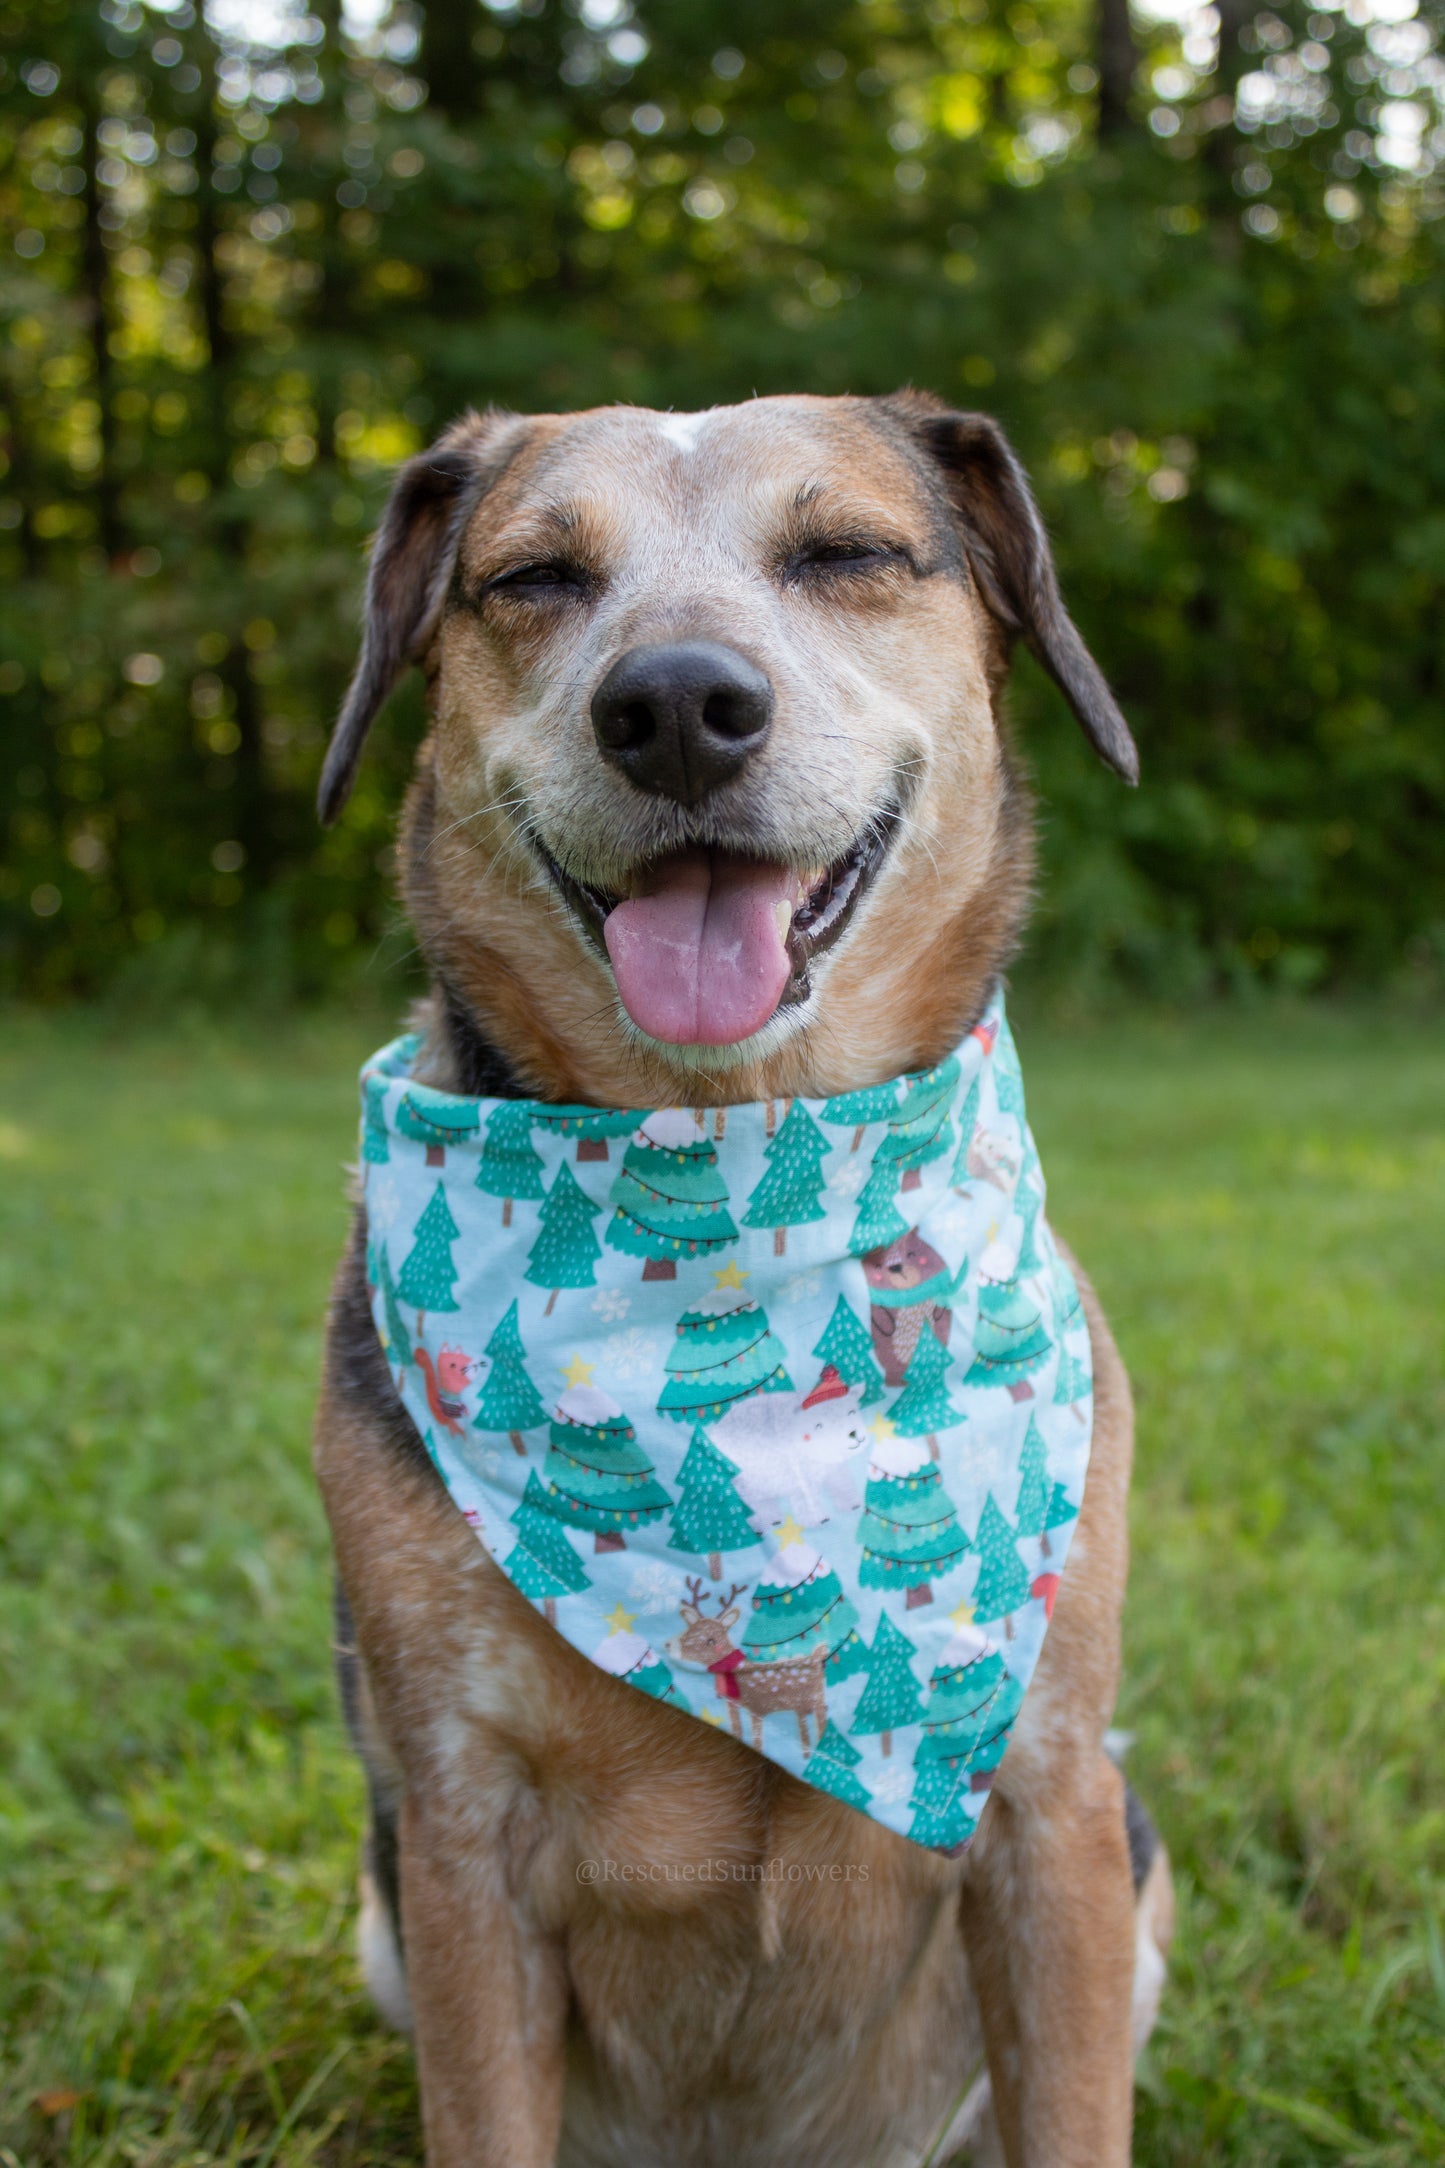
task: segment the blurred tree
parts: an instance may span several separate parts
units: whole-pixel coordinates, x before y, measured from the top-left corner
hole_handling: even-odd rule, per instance
[[[320,987],[384,933],[390,828],[419,718],[414,687],[376,740],[345,823],[319,838],[309,805],[322,740],[350,662],[363,543],[392,467],[468,402],[565,407],[616,398],[690,407],[770,389],[882,392],[907,379],[1000,414],[1034,473],[1073,605],[1142,739],[1146,788],[1126,799],[1092,763],[1050,687],[1023,665],[1012,710],[1050,799],[1036,968],[1085,987],[1107,976],[1179,996],[1219,986],[1445,976],[1441,604],[1445,576],[1442,0],[1236,0],[1131,16],[1121,0],[756,0],[471,0],[351,11],[339,0],[253,11],[114,0],[1,0],[0,569],[13,597],[1,634],[0,984],[46,996],[125,981],[171,994]]]

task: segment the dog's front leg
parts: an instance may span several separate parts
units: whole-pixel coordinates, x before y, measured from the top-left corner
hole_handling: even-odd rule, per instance
[[[1044,1803],[999,1785],[970,1852],[961,1901],[962,1924],[987,2047],[995,2112],[1008,2168],[1124,2168],[1130,2157],[1132,2106],[1131,2004],[1134,1960],[1134,1899],[1126,1833],[1122,1778],[1102,1754]]]
[[[561,2120],[567,1984],[562,1954],[553,1942],[528,1928],[507,1888],[503,1854],[468,1852],[409,1795],[400,1814],[400,1890],[407,1971],[414,2013],[428,2168],[549,2168],[555,2157]]]

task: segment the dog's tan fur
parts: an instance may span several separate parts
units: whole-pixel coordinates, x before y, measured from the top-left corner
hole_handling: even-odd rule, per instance
[[[471,420],[443,443],[440,467],[404,476],[374,561],[369,646],[328,770],[326,810],[336,811],[370,716],[408,653],[426,663],[433,723],[406,810],[405,896],[438,988],[424,1014],[430,1079],[460,1085],[451,1020],[460,1012],[534,1095],[620,1106],[838,1093],[941,1059],[980,1010],[1018,934],[1030,880],[1029,817],[996,717],[1010,637],[1022,628],[1083,709],[1093,694],[1041,615],[1058,602],[1026,494],[986,426],[908,396],[894,402],[779,400],[684,420],[613,410],[571,418]],[[432,2168],[650,2167],[827,2168],[943,2160],[964,2139],[1016,2168],[1115,2168],[1129,2157],[1135,1979],[1158,1986],[1135,1946],[1168,1942],[1168,1873],[1159,1854],[1136,1911],[1119,1776],[1102,1749],[1118,1682],[1131,1417],[1127,1380],[1096,1300],[1080,1277],[1094,1346],[1097,1414],[1088,1486],[1054,1621],[977,1841],[961,1862],[935,1857],[832,1801],[732,1740],[607,1678],[550,1629],[491,1562],[424,1463],[398,1455],[382,1412],[360,1406],[333,1345],[317,1426],[316,1460],[361,1658],[368,1757],[400,1802],[400,1881],[406,1981],[415,2028]],[[686,841],[712,842],[816,870],[834,860],[890,795],[902,817],[884,870],[805,1002],[732,1056],[668,1052],[625,1022],[605,961],[569,917],[530,839],[577,877],[624,890],[642,859]],[[673,636],[725,639],[769,672],[779,705],[762,764],[691,815],[641,794],[600,760],[587,717],[591,689],[624,646]],[[913,560],[792,588],[779,570],[800,535],[861,530],[905,547]],[[488,585],[510,566],[562,549],[592,574],[588,602],[542,607]]]

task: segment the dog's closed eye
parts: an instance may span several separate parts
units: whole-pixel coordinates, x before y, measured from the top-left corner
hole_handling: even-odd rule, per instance
[[[591,576],[585,568],[572,561],[533,561],[507,570],[486,581],[483,592],[486,596],[498,594],[524,601],[539,601],[576,598],[589,592],[593,584]]]
[[[911,553],[901,545],[879,538],[843,535],[809,539],[794,545],[781,567],[784,580],[789,584],[812,579],[865,576],[903,568],[913,569]]]

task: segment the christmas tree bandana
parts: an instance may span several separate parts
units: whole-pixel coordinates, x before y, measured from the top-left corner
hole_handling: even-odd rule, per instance
[[[370,1284],[377,1330],[401,1395],[452,1497],[497,1565],[561,1635],[603,1670],[736,1736],[796,1775],[922,1845],[954,1853],[971,1837],[1039,1655],[1082,1497],[1093,1423],[1090,1343],[1075,1284],[1051,1237],[1013,1040],[997,1001],[958,1049],[935,1068],[832,1099],[634,1112],[454,1096],[411,1081],[415,1040],[397,1040],[363,1069],[361,1146]]]

